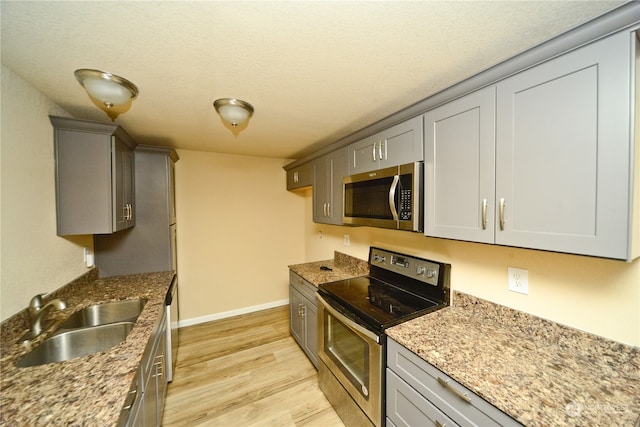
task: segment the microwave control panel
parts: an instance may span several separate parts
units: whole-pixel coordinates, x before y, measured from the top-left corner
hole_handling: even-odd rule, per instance
[[[399,207],[398,216],[400,220],[411,220],[412,208],[412,193],[411,189],[401,189],[400,194]]]

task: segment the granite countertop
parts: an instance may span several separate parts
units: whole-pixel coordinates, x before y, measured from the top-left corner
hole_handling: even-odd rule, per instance
[[[334,254],[334,259],[293,265],[289,265],[289,269],[299,275],[304,279],[316,286],[320,284],[362,276],[369,274],[369,267],[368,262],[336,251]],[[322,265],[332,269],[330,270],[321,270]]]
[[[26,311],[21,312],[2,322],[0,372],[0,425],[27,425],[31,426],[66,425],[72,426],[93,425],[107,426],[116,424],[126,397],[142,358],[145,349],[164,307],[164,300],[175,272],[149,273],[98,279],[95,269],[45,297],[45,302],[58,297],[68,305],[63,311],[52,310],[47,317],[55,321],[41,336],[27,345],[15,343],[28,328]],[[14,362],[46,338],[74,311],[92,304],[143,297],[148,300],[135,325],[124,342],[106,351],[61,362],[17,369]]]
[[[640,349],[612,341],[464,294],[456,292],[451,306],[386,330],[387,335],[486,400],[526,426],[635,426],[640,417]]]

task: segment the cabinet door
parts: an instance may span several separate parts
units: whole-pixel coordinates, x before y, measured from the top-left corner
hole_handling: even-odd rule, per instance
[[[134,165],[133,152],[121,141],[116,137],[112,135],[112,191],[113,227],[114,231],[119,231],[130,227],[135,224],[133,208],[134,190],[135,175],[134,177]]]
[[[342,179],[347,173],[347,149],[345,148],[330,153],[314,161],[314,181],[313,190],[314,222],[332,224],[342,224],[342,208],[343,204],[342,197]]]
[[[68,129],[55,129],[57,234],[66,235],[109,233],[113,231],[112,203],[111,144],[110,136],[97,133],[90,133]]]
[[[166,330],[167,326],[166,319],[162,321],[162,326],[158,332],[159,336],[154,365],[155,365],[156,397],[156,422],[159,427],[162,423],[162,420],[167,387],[166,368]]]
[[[345,148],[332,152],[331,155],[331,201],[329,223],[338,225],[342,225],[343,207],[343,188],[342,179],[348,174],[347,159],[347,149]]]
[[[312,302],[305,298],[303,313],[304,317],[304,328],[305,332],[304,337],[304,349],[310,359],[316,368],[318,364],[318,338],[317,334],[318,330],[317,307]]]
[[[429,111],[424,115],[425,131],[425,235],[430,236],[490,243],[494,241],[495,129],[495,87],[491,86]]]
[[[372,136],[349,145],[348,150],[349,161],[348,168],[348,173],[353,174],[424,160],[424,138],[422,116],[418,116],[379,132]]]
[[[382,156],[380,160],[380,168],[395,166],[424,160],[423,149],[424,145],[423,128],[423,120],[422,116],[418,116],[390,128],[382,132]]]
[[[314,222],[320,223],[324,223],[328,221],[328,212],[330,201],[331,187],[330,164],[328,156],[324,156],[314,160],[314,174],[313,197],[313,207],[314,205],[313,218]]]
[[[311,161],[298,167],[294,169],[287,171],[287,190],[291,190],[305,187],[313,185],[313,165]]]
[[[630,107],[632,103],[631,74],[631,34],[622,32],[552,60],[500,82],[497,86],[497,150],[496,195],[499,213],[496,217],[496,243],[508,245],[626,259],[628,249],[630,173]],[[500,215],[500,200],[504,205],[504,217]]]
[[[448,417],[428,400],[405,382],[391,370],[387,368],[386,373],[387,386],[386,397],[386,414],[395,426],[401,426],[405,427],[416,426],[440,425],[442,426],[454,424],[452,420]]]
[[[292,335],[301,347],[304,347],[303,333],[304,329],[303,322],[301,316],[301,311],[304,304],[302,294],[292,286],[289,287],[290,307],[290,331]]]
[[[349,174],[354,174],[374,170],[380,168],[380,158],[382,154],[382,134],[377,134],[354,143],[349,146]]]

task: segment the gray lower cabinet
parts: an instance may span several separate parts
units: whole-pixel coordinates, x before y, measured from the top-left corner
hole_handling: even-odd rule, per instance
[[[564,54],[425,113],[425,235],[619,259],[630,259],[634,257],[632,246],[633,210],[634,152],[633,120],[636,38],[633,32],[623,31]]]
[[[295,273],[290,271],[290,285],[289,289],[290,301],[290,328],[291,334],[317,369],[318,362],[317,333],[317,305],[315,297],[316,287]]]
[[[286,171],[287,179],[287,190],[293,190],[306,187],[313,185],[313,162],[308,162],[297,167]]]
[[[54,141],[56,169],[56,191],[57,235],[107,234],[133,227],[136,223],[135,200],[135,172],[133,150],[137,143],[118,125],[49,116],[54,128]]]
[[[137,373],[119,419],[118,426],[137,427],[156,427],[161,426],[167,387],[167,380],[165,375],[166,357],[166,315],[163,309],[162,313],[145,350]]]
[[[314,160],[313,209],[313,221],[317,223],[322,223],[340,225],[342,224],[342,211],[343,201],[342,178],[348,174],[347,167],[347,147],[337,150]]]
[[[94,236],[94,250],[100,277],[160,271],[177,270],[176,259],[176,235],[177,230],[175,208],[175,181],[174,176],[175,164],[179,158],[173,149],[140,145],[134,151],[136,167],[135,171],[136,189],[137,222],[135,227],[118,233]]]
[[[424,141],[422,116],[418,116],[379,132],[371,136],[351,144],[348,147],[349,163],[348,174],[354,174],[423,160]]]
[[[481,398],[474,393],[390,338],[388,338],[386,384],[386,413],[388,426],[447,426],[451,425],[488,427],[493,426],[521,426],[521,424]]]

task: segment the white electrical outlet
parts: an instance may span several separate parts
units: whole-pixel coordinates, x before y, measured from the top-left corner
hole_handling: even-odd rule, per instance
[[[344,236],[344,246],[350,246],[350,235],[346,234]]]
[[[508,267],[508,290],[528,295],[528,270],[521,269],[517,268]]]

